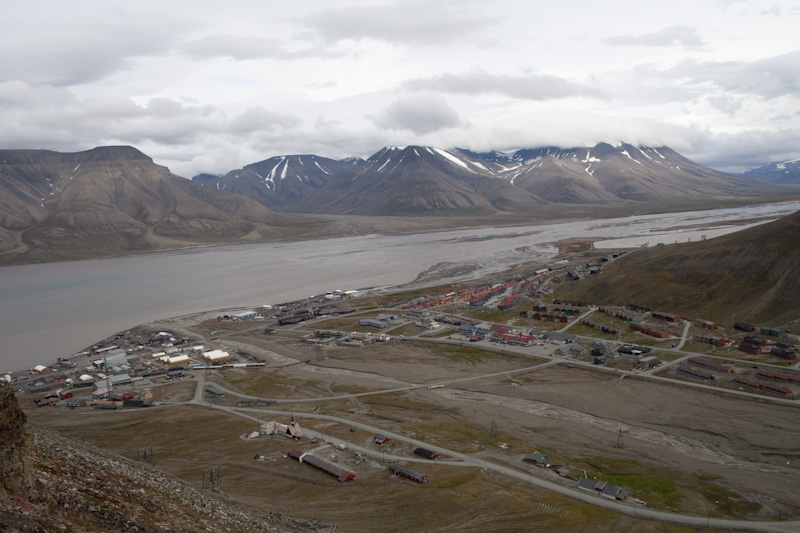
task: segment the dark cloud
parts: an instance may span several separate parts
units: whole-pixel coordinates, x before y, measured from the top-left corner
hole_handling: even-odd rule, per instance
[[[73,16],[56,20],[52,18],[43,20],[36,31],[36,39],[30,39],[26,33],[30,28],[24,25],[15,27],[9,20],[0,25],[0,48],[7,51],[0,55],[0,80],[23,80],[32,84],[46,83],[51,85],[66,86],[91,82],[104,78],[117,71],[133,69],[137,64],[137,59],[144,56],[166,54],[173,45],[180,30],[186,26],[186,22],[142,13],[133,14],[124,10],[112,9],[93,16],[80,17]]]
[[[474,40],[501,18],[483,15],[477,16],[470,13],[470,2],[453,3],[440,1],[430,2],[399,3],[388,5],[351,6],[344,8],[330,8],[305,18],[305,23],[316,32],[324,41],[331,42],[350,40],[372,39],[394,43],[406,43],[416,45],[449,44],[460,44],[468,40]]]
[[[500,75],[490,74],[482,70],[476,70],[465,74],[443,74],[435,77],[409,80],[404,83],[404,87],[410,90],[423,91],[432,91],[471,95],[486,94],[500,94],[518,99],[540,101],[581,96],[602,97],[602,93],[597,88],[582,84],[571,82],[557,76],[545,75]]]
[[[655,32],[637,35],[617,36],[608,38],[603,41],[612,46],[652,46],[659,47],[676,45],[690,47],[699,47],[705,44],[699,36],[696,29],[681,25],[674,25]]]
[[[769,99],[787,95],[800,95],[800,50],[782,55],[753,61],[705,62],[686,61],[664,72],[664,76],[695,84],[711,84],[723,90],[743,94],[751,94]]]
[[[374,119],[374,123],[381,129],[402,130],[408,130],[418,135],[423,135],[447,128],[458,126],[461,122],[458,112],[450,106],[443,97],[432,95],[420,95],[398,99],[386,108],[382,114]]]

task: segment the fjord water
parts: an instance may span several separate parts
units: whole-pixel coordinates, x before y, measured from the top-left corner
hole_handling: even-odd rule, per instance
[[[308,241],[236,245],[131,255],[98,260],[0,267],[0,371],[17,370],[54,362],[57,357],[66,357],[110,335],[147,322],[191,313],[223,309],[240,309],[295,300],[328,291],[390,286],[412,282],[419,273],[441,262],[475,265],[474,274],[497,272],[510,265],[526,261],[547,260],[555,256],[557,240],[574,237],[613,238],[652,235],[652,244],[676,242],[675,234],[664,235],[665,229],[707,227],[733,220],[784,216],[800,209],[800,201],[737,208],[626,217],[513,228],[489,228],[389,236],[373,235]],[[731,232],[744,226],[731,226]]]

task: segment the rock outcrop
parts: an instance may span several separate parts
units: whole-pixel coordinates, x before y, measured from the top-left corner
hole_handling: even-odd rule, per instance
[[[36,496],[32,471],[33,436],[26,422],[27,418],[20,409],[15,395],[12,388],[0,379],[0,502],[7,502],[10,498],[19,497],[29,500]]]

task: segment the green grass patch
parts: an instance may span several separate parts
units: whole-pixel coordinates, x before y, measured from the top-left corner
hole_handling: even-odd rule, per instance
[[[456,479],[452,480],[449,480],[433,485],[435,488],[444,489],[454,489],[458,487],[467,483],[467,480],[463,479]]]
[[[634,497],[645,501],[656,508],[679,508],[682,496],[675,482],[676,476],[667,470],[645,466],[632,459],[616,459],[601,457],[591,458],[586,463],[587,475],[623,488],[628,491]]]

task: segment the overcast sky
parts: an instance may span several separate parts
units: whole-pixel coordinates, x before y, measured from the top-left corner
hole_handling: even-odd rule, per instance
[[[602,142],[668,146],[701,163],[730,172],[800,155],[800,1],[713,0],[532,2],[521,0],[277,2],[262,1],[39,1],[6,3],[0,23],[0,148],[42,148],[73,152],[101,145],[131,144],[183,177],[202,172],[221,173],[277,155],[312,153],[330,158],[367,157],[388,144],[506,150],[543,146],[588,146]]]

